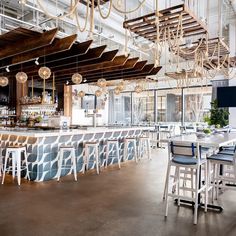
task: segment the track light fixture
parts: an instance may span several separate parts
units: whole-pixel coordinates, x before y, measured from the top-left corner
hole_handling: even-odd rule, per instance
[[[7,70],[5,71],[9,73],[10,71],[9,66],[8,65],[5,70]]]
[[[39,65],[39,61],[38,63],[39,58],[36,58],[35,60],[35,64],[38,65]]]

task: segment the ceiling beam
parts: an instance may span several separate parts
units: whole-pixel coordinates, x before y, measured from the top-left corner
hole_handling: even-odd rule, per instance
[[[54,41],[50,45],[27,52],[17,55],[13,57],[8,60],[3,60],[1,66],[1,68],[3,68],[8,65],[15,65],[34,60],[37,58],[42,57],[46,55],[54,54],[60,52],[64,51],[69,50],[75,41],[77,37],[77,35],[73,35],[60,39],[54,39]]]
[[[15,43],[9,42],[8,44],[6,41],[6,45],[0,50],[0,60],[1,60],[8,57],[16,55],[33,50],[34,49],[40,48],[51,44],[55,38],[58,31],[58,29],[56,28],[49,31],[47,31],[39,35],[40,36],[36,35],[31,37],[30,36],[25,39],[19,40],[18,40],[17,35],[16,33],[15,40],[14,38]]]

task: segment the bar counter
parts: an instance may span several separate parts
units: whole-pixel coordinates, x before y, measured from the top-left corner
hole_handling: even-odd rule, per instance
[[[80,172],[82,168],[83,160],[83,144],[87,141],[99,141],[99,153],[101,162],[105,156],[104,152],[106,149],[106,140],[109,139],[115,138],[119,140],[121,158],[123,155],[123,148],[124,146],[123,139],[129,136],[137,137],[150,128],[145,127],[119,128],[112,128],[100,127],[98,128],[79,129],[67,130],[54,130],[46,131],[23,129],[0,129],[0,136],[2,152],[4,156],[5,154],[6,147],[10,145],[24,145],[27,149],[27,155],[30,174],[30,179],[39,182],[56,178],[58,167],[59,148],[63,145],[73,145],[76,151],[77,165],[77,171]],[[66,165],[70,166],[70,161],[69,154],[65,153],[65,161]],[[72,168],[62,171],[62,176],[72,173]],[[129,159],[131,158],[131,154],[133,147],[129,145]],[[113,150],[111,150],[112,155]]]

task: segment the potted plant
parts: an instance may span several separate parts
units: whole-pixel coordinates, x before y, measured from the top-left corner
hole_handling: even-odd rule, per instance
[[[208,125],[215,125],[215,127],[219,128],[228,125],[228,119],[229,113],[227,108],[218,108],[218,105],[217,100],[213,100],[215,101],[211,102],[210,116],[205,118],[205,121],[207,121]]]

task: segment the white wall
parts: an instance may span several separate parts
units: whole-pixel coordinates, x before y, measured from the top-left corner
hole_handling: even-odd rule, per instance
[[[73,104],[72,105],[72,125],[92,126],[93,124],[93,118],[91,117],[86,117],[85,114],[84,109],[81,109],[81,106],[80,106]],[[97,117],[97,125],[102,126],[103,126],[108,124],[108,100],[109,96],[107,93],[107,101],[106,101],[104,109],[99,109],[97,113],[101,115],[101,117]],[[94,86],[85,84],[83,85],[75,85],[71,88],[73,92],[75,88],[76,89],[79,91],[81,90],[89,94],[95,94],[95,91],[100,88],[96,87],[98,86]],[[89,115],[90,114],[93,114],[93,110],[91,109],[92,110],[88,110]],[[81,104],[81,100],[79,97],[78,104]]]

